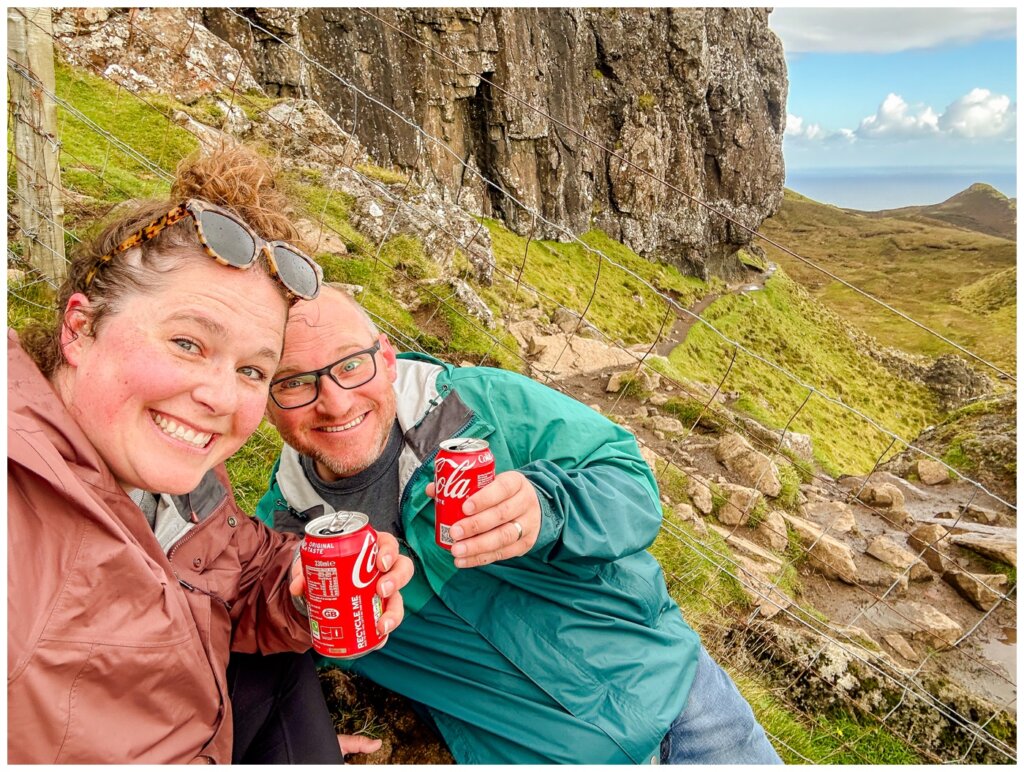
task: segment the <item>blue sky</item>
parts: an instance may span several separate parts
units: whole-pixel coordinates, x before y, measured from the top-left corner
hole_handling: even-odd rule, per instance
[[[784,42],[789,76],[788,118],[784,146],[787,168],[796,172],[816,169],[877,167],[1014,170],[1016,163],[1016,12],[1012,7],[980,9],[952,8],[865,8],[821,9],[776,7],[768,23]]]

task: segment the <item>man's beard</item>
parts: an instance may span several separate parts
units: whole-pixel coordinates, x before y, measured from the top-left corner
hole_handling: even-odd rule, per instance
[[[306,449],[298,448],[299,452],[309,456],[338,477],[351,477],[365,470],[378,460],[385,450],[393,423],[386,426],[382,425],[372,447],[364,449],[362,453],[349,453],[343,458],[334,457],[319,448],[311,447]]]

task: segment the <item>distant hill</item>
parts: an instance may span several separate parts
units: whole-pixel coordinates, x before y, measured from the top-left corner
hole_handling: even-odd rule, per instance
[[[1012,240],[1016,240],[1016,200],[1009,198],[991,186],[983,183],[975,183],[967,189],[936,205],[905,207],[871,212],[856,210],[847,210],[871,217],[892,217],[917,221],[924,220],[937,221],[958,227]]]
[[[761,226],[762,234],[978,354],[1010,370],[1015,369],[1016,309],[1016,242],[922,214],[908,210],[937,210],[959,199],[1001,201],[1015,215],[1015,204],[987,186],[976,186],[937,206],[898,209],[891,213],[854,211],[820,203],[787,189],[781,209]],[[936,356],[953,350],[945,343],[787,253],[768,244],[766,253],[820,300],[883,343],[914,353]]]

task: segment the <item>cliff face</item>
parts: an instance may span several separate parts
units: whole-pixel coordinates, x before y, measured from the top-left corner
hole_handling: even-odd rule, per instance
[[[258,81],[272,95],[314,97],[345,129],[352,129],[378,163],[416,170],[419,181],[476,212],[501,218],[520,233],[565,240],[565,233],[534,218],[530,210],[577,233],[597,226],[642,254],[678,263],[699,275],[728,275],[738,268],[733,254],[751,236],[689,199],[690,195],[754,229],[781,204],[784,173],[782,150],[787,82],[781,43],[768,28],[766,9],[354,9],[248,9],[242,13],[264,32],[225,9],[205,9],[205,25],[241,52]],[[351,84],[401,114],[444,143],[435,142],[346,84]],[[481,179],[481,175],[510,193],[521,205]],[[645,175],[641,170],[672,184],[686,196]]]

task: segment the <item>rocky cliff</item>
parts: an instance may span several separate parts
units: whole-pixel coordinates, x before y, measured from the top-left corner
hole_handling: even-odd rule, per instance
[[[419,182],[479,213],[499,217],[521,233],[548,238],[567,238],[558,225],[577,233],[596,226],[645,255],[677,263],[702,276],[733,274],[739,265],[733,254],[751,235],[694,202],[701,201],[753,229],[781,205],[784,174],[782,151],[787,82],[781,43],[768,28],[765,9],[377,9],[292,9],[204,10],[205,24],[239,51],[263,88],[272,94],[316,98],[344,128],[351,128],[378,163],[416,171]]]

